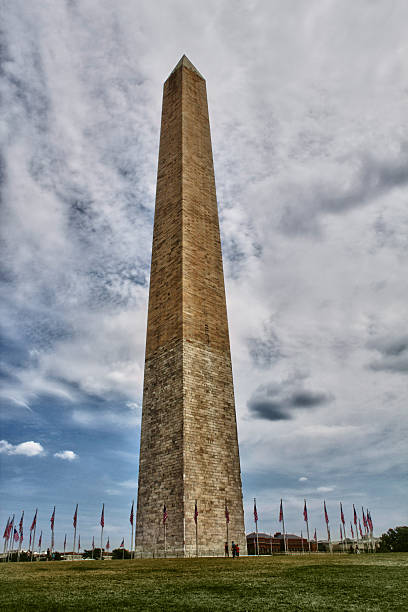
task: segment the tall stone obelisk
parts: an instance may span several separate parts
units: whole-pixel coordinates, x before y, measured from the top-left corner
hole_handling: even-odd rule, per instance
[[[233,540],[246,550],[239,455],[221,249],[205,79],[184,55],[164,84],[147,330],[136,530],[136,546],[138,551],[163,552],[165,547],[163,517],[163,505],[167,508],[166,533],[166,552],[189,555],[200,554],[223,553],[227,530],[226,506],[229,514],[229,544]],[[198,513],[197,524],[194,519],[196,500]]]

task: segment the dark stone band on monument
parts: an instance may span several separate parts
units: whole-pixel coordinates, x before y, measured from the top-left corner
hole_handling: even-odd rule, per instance
[[[144,380],[136,534],[136,549],[139,553],[178,555],[182,556],[224,554],[227,537],[246,551],[239,453],[221,248],[205,80],[184,55],[164,84],[149,299]],[[163,522],[163,506],[168,518]],[[230,522],[226,524],[226,506]]]

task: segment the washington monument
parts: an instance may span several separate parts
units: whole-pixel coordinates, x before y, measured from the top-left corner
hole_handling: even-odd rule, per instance
[[[219,226],[205,80],[184,55],[164,84],[152,256],[145,363],[136,530],[136,546],[139,551],[185,555],[223,553],[228,531],[230,547],[233,540],[246,550],[239,454]]]

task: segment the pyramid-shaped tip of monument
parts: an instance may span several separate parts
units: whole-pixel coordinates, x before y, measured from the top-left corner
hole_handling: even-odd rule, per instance
[[[194,72],[198,75],[203,79],[205,80],[203,76],[201,74],[188,58],[184,53],[183,55],[171,73],[172,74],[178,70],[180,68],[184,67]]]

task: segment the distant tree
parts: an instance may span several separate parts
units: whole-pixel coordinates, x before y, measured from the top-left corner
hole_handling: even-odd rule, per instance
[[[100,559],[101,557],[101,550],[100,548],[96,548],[93,550],[93,556],[92,554],[92,549],[90,550],[85,550],[82,556],[83,559],[91,559],[92,557],[92,555],[94,559]]]
[[[127,549],[117,548],[112,551],[112,559],[128,559],[132,558],[130,553]]]
[[[386,533],[381,536],[379,543],[379,548],[378,548],[380,552],[408,552],[408,526],[399,526],[394,529],[389,529]]]

